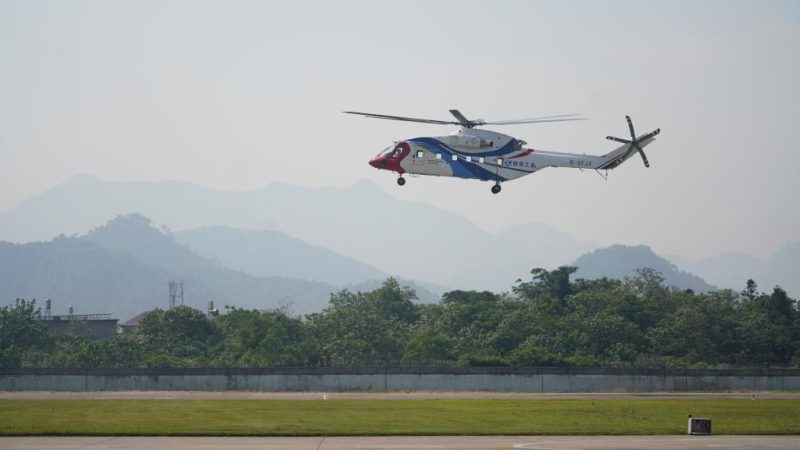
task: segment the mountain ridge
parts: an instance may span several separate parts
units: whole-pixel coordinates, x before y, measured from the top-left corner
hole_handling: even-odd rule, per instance
[[[83,175],[67,181],[25,202],[19,207],[0,214],[0,239],[18,242],[49,238],[59,234],[82,234],[111,217],[137,212],[177,231],[220,225],[243,229],[281,231],[308,244],[319,246],[392,274],[426,283],[470,289],[508,290],[517,278],[526,276],[533,267],[557,266],[556,255],[532,245],[535,239],[530,236],[523,242],[487,232],[465,218],[426,203],[395,200],[371,181],[362,180],[344,188],[309,188],[280,183],[271,183],[259,189],[240,192],[210,190],[187,182],[110,182]],[[578,250],[563,259],[580,256]],[[561,237],[571,242],[573,238],[561,233]]]
[[[271,276],[257,277],[221,266],[207,260],[153,227],[149,220],[135,213],[113,219],[80,237],[58,237],[50,241],[21,244],[3,243],[0,247],[0,299],[11,302],[15,298],[41,298],[66,299],[86,313],[107,307],[122,318],[156,307],[166,307],[168,281],[184,281],[186,298],[197,308],[204,309],[206,301],[213,300],[220,306],[230,304],[240,307],[263,309],[275,309],[283,302],[292,302],[298,313],[316,312],[327,304],[330,293],[339,289],[335,286],[315,281]]]
[[[574,278],[586,278],[593,279],[605,277],[619,279],[635,275],[636,269],[647,268],[653,269],[661,273],[667,285],[683,289],[690,289],[699,293],[717,290],[717,287],[710,285],[698,276],[680,270],[670,261],[654,253],[649,246],[641,245],[634,246],[620,245],[614,245],[598,249],[583,255],[572,264],[578,268]]]
[[[0,303],[12,302],[16,298],[52,298],[57,305],[73,305],[78,313],[112,313],[123,319],[153,308],[167,306],[167,283],[173,281],[183,281],[187,303],[203,311],[208,300],[214,300],[219,308],[229,304],[237,307],[263,309],[275,309],[288,304],[293,312],[305,314],[319,311],[327,305],[331,293],[339,291],[343,287],[314,280],[264,274],[259,276],[236,270],[202,256],[180,242],[167,230],[157,230],[150,219],[134,213],[116,217],[93,229],[83,236],[59,236],[52,240],[21,244],[0,242]],[[421,301],[435,301],[440,296],[411,280],[401,280],[401,284],[408,285],[418,291]],[[380,272],[366,272],[383,279],[389,276]],[[365,278],[361,284],[372,280]]]
[[[256,276],[285,276],[320,281],[339,286],[371,279],[388,277],[387,273],[349,257],[333,252],[322,247],[306,243],[277,230],[242,230],[227,226],[221,225],[184,230],[173,234],[177,240],[199,254],[209,259],[218,261],[224,266]]]
[[[426,203],[396,200],[371,181],[361,180],[342,188],[321,188],[297,186],[285,183],[270,183],[258,189],[243,191],[219,191],[183,181],[106,181],[90,175],[79,175],[23,202],[18,206],[0,214],[0,240],[18,241],[49,239],[60,234],[75,235],[86,233],[110,217],[138,212],[175,231],[176,236],[193,229],[223,225],[238,229],[279,232],[310,246],[316,246],[382,272],[417,281],[423,284],[483,290],[506,291],[519,278],[526,279],[531,269],[537,267],[553,269],[600,247],[598,243],[573,237],[545,224],[532,222],[515,225],[492,234],[463,217]],[[789,243],[787,253],[762,264],[747,255],[740,258],[739,268],[726,266],[723,258],[694,264],[683,258],[675,258],[678,267],[721,287],[741,288],[746,278],[754,278],[764,286],[780,284],[794,295],[800,294],[800,275],[794,267],[800,267],[800,251],[794,251]],[[720,273],[731,275],[725,280]]]

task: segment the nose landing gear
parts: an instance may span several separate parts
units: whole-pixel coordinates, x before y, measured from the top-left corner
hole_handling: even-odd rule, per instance
[[[498,194],[501,190],[502,189],[500,184],[499,182],[492,186],[491,191],[494,194]]]
[[[403,186],[406,182],[406,180],[401,176],[397,178],[397,183],[399,186]]]

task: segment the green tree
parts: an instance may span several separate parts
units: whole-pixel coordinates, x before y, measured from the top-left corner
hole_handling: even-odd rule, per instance
[[[442,298],[442,310],[439,329],[452,344],[452,349],[462,361],[478,361],[482,360],[491,361],[501,356],[494,343],[498,327],[508,313],[516,307],[514,302],[504,296],[487,291],[464,291],[458,290],[445,293]]]
[[[140,336],[128,334],[124,334],[115,336],[109,340],[97,342],[96,348],[99,353],[99,366],[105,368],[136,368],[142,366],[144,359],[144,349]]]
[[[219,332],[206,317],[203,313],[190,307],[181,305],[168,310],[157,309],[151,312],[142,320],[138,331],[141,335],[145,356],[144,364],[150,366],[169,366],[180,365],[195,366],[207,364],[216,347],[221,341]]]
[[[287,316],[281,312],[250,310],[231,308],[225,314],[218,317],[214,322],[224,338],[221,352],[214,358],[214,365],[238,367],[305,367],[315,365],[318,359],[310,340],[310,336],[301,320]]]
[[[397,320],[409,324],[416,322],[419,318],[418,308],[413,302],[417,297],[416,293],[413,289],[406,287],[401,287],[395,278],[390,277],[377,289],[367,294],[369,298],[373,303],[379,315],[389,320]]]
[[[0,307],[0,367],[11,368],[23,367],[28,362],[35,362],[34,357],[49,348],[52,344],[52,340],[48,332],[48,325],[40,319],[40,309],[36,307],[36,300],[17,299],[13,305]]]
[[[428,363],[441,364],[445,364],[455,362],[456,358],[452,348],[452,344],[449,338],[443,333],[435,327],[426,325],[413,328],[410,333],[407,342],[405,343],[402,361],[406,363],[413,363],[424,364]]]
[[[72,368],[96,368],[101,366],[102,354],[100,350],[100,344],[94,340],[84,324],[79,321],[71,321],[66,332],[59,333],[52,352],[48,355],[47,362],[47,367]]]
[[[784,365],[790,363],[798,351],[800,340],[796,306],[796,300],[789,298],[783,289],[777,286],[769,296],[763,293],[753,298],[744,296],[740,310],[740,333],[742,340],[742,350],[739,361],[745,364],[759,364],[766,365],[775,364]]]
[[[527,282],[523,282],[519,279],[516,286],[511,290],[519,297],[531,301],[543,301],[549,298],[557,301],[555,305],[556,309],[554,312],[563,312],[563,306],[568,296],[572,294],[572,286],[570,282],[570,276],[577,271],[577,268],[572,266],[562,266],[552,272],[541,268],[536,268],[531,271],[532,277],[531,281]]]
[[[308,324],[323,365],[344,366],[352,366],[394,363],[400,361],[414,320],[419,316],[413,301],[416,297],[414,290],[400,288],[395,278],[388,278],[379,289],[368,293],[353,293],[346,290],[332,294],[328,307],[320,313],[308,316]]]
[[[741,295],[752,301],[759,295],[758,290],[758,284],[752,279],[748,279],[746,283],[745,289],[741,291]]]

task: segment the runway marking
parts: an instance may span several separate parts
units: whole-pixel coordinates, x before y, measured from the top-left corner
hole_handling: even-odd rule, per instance
[[[427,445],[423,446],[417,445],[358,445],[354,448],[364,448],[387,449],[404,449],[409,448],[407,449],[428,448],[443,448],[446,446],[440,445]]]
[[[112,448],[108,445],[95,445],[91,444],[81,445],[51,445],[44,444],[40,445],[18,445],[13,448],[48,449],[59,449],[76,448],[80,449],[91,448],[93,449],[98,448]],[[249,444],[229,445],[225,444],[225,449],[238,448],[255,448],[259,449],[264,448],[282,448],[286,445],[258,444]],[[192,445],[192,448],[202,448],[217,449],[221,447],[218,445]],[[157,445],[154,447],[150,447],[151,449],[172,448],[171,446],[161,446]]]
[[[251,448],[281,448],[285,445],[261,444],[247,444],[227,445],[226,443],[225,448],[244,448],[242,449]],[[192,445],[192,448],[208,448],[217,449],[221,447],[218,445]],[[98,446],[91,445],[92,448],[97,448]]]
[[[532,443],[515,444],[511,447],[516,448],[523,449],[544,450],[552,450],[554,447],[541,447],[541,445],[549,444],[553,444],[555,442],[536,442]]]
[[[18,445],[14,448],[24,448],[47,449],[56,449],[77,448],[82,449],[87,447],[87,445],[50,445],[45,444],[41,445]],[[94,445],[88,444],[93,448],[109,448],[109,445]]]
[[[86,445],[51,445],[44,444],[40,445],[17,445],[16,448],[84,448]],[[88,444],[95,448],[108,448],[108,445],[94,445]]]

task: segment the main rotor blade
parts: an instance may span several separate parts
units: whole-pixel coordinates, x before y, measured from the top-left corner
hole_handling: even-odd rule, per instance
[[[475,124],[474,123],[466,118],[460,111],[453,109],[448,111],[459,121],[459,122],[462,126],[467,127],[471,127]]]
[[[628,124],[631,137],[635,142],[636,138],[632,122],[631,117],[626,115],[626,119]]]
[[[481,121],[480,124],[491,125],[508,125],[532,123],[545,123],[550,122],[571,121],[588,120],[587,118],[575,117],[579,114],[568,114],[566,115],[549,116],[534,118],[498,121]]]
[[[413,122],[434,124],[449,125],[460,125],[460,122],[447,121],[435,120],[431,119],[411,118],[407,117],[386,115],[369,113],[349,111],[344,111],[343,113],[351,114],[360,115],[370,118]]]

